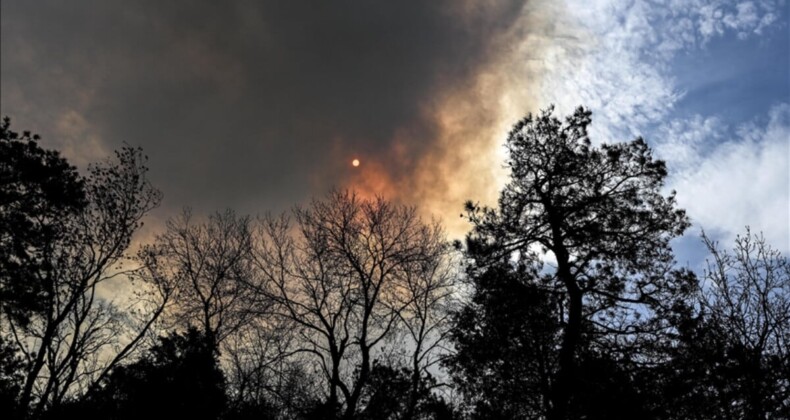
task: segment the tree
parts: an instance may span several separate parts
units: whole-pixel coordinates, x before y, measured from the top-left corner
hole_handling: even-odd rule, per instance
[[[723,250],[703,232],[703,240],[710,253],[705,281],[696,296],[699,310],[695,317],[686,317],[681,328],[681,341],[671,365],[674,373],[667,386],[667,403],[677,407],[677,415],[686,418],[715,418],[748,419],[782,418],[790,416],[790,346],[790,264],[784,256],[769,245],[761,235],[754,235],[747,229],[746,234],[737,237],[732,251]]]
[[[227,415],[238,419],[246,416],[265,415],[278,409],[286,410],[290,396],[283,398],[281,388],[295,393],[289,367],[283,360],[288,351],[290,337],[282,320],[268,318],[269,298],[255,291],[256,274],[253,259],[254,236],[249,216],[241,216],[230,210],[215,213],[203,220],[196,220],[189,209],[185,209],[182,214],[167,221],[165,232],[157,236],[154,244],[144,248],[138,255],[146,269],[143,277],[148,284],[173,290],[173,304],[169,306],[165,317],[170,324],[165,327],[181,329],[198,327],[206,337],[212,339],[221,351],[226,374],[229,410]]]
[[[238,333],[230,337],[224,342],[223,359],[225,366],[229,409],[228,418],[275,418],[274,413],[279,413],[280,418],[291,418],[301,411],[303,407],[312,403],[312,395],[309,388],[311,376],[305,372],[300,360],[291,359],[294,337],[290,332],[292,325],[289,321],[267,316],[258,316],[249,320],[249,324]],[[259,309],[265,313],[264,307]]]
[[[476,255],[484,255],[494,260],[513,254],[554,260],[552,290],[563,295],[563,334],[558,356],[558,372],[552,384],[549,419],[567,419],[575,388],[578,384],[577,358],[583,333],[589,324],[616,340],[629,340],[666,327],[648,312],[674,301],[674,297],[690,289],[691,276],[672,271],[672,254],[668,242],[690,226],[684,211],[675,208],[674,193],[666,197],[660,193],[666,173],[664,162],[653,159],[650,149],[643,139],[592,148],[587,134],[591,113],[580,107],[563,122],[552,116],[553,107],[536,115],[529,115],[515,125],[509,134],[506,144],[509,154],[510,181],[501,192],[498,209],[484,208],[468,202],[467,214],[474,227],[468,241],[469,249]]]
[[[266,218],[261,226],[263,240],[258,248],[258,258],[262,282],[260,290],[274,302],[271,315],[292,321],[301,343],[295,351],[312,355],[318,363],[319,371],[326,381],[328,388],[323,411],[330,413],[343,407],[343,416],[349,420],[357,413],[360,399],[371,374],[371,365],[375,350],[394,331],[409,300],[405,301],[407,280],[432,265],[438,251],[443,249],[437,227],[423,224],[413,208],[395,205],[382,199],[364,200],[349,192],[332,192],[326,200],[316,200],[308,207],[295,210],[297,229],[292,230],[287,218]]]
[[[24,359],[19,353],[17,346],[13,343],[7,343],[3,337],[0,337],[0,407],[3,407],[4,414],[11,419],[23,418],[24,410],[19,405],[18,399],[24,379],[25,367]]]
[[[369,381],[363,392],[361,405],[365,408],[354,418],[361,420],[391,420],[414,419],[452,420],[457,417],[451,407],[440,397],[431,391],[436,380],[429,374],[425,373],[419,382],[417,390],[413,388],[414,381],[412,368],[394,366],[376,359],[373,364]]]
[[[217,350],[213,339],[193,327],[183,334],[174,333],[160,338],[158,344],[147,351],[141,359],[129,365],[116,367],[99,390],[87,400],[66,406],[62,409],[48,413],[54,418],[87,416],[91,418],[103,418],[119,420],[149,418],[183,418],[212,420],[218,419],[225,409],[226,400],[224,378],[219,366]]]
[[[561,314],[557,295],[540,286],[543,281],[551,281],[551,277],[541,279],[536,267],[510,260],[489,265],[481,270],[471,269],[472,297],[456,315],[450,339],[456,351],[444,363],[459,391],[465,396],[472,419],[506,419],[545,418],[550,409],[551,385],[558,371],[556,350],[561,344]],[[657,418],[653,412],[653,389],[657,384],[650,370],[630,364],[608,349],[592,346],[587,341],[594,335],[585,333],[577,355],[577,394],[569,411],[572,418],[607,419]]]
[[[515,266],[506,260],[489,266],[478,272],[472,272],[472,298],[455,315],[450,337],[455,351],[444,363],[458,389],[466,398],[474,419],[507,419],[540,418],[548,411],[551,381],[556,371],[555,348],[559,345],[560,327],[556,309],[557,299],[551,294],[536,286],[533,279],[538,274],[525,265]]]
[[[31,314],[44,312],[46,285],[41,281],[40,273],[48,269],[48,246],[68,233],[64,222],[82,211],[86,205],[84,182],[77,172],[57,151],[43,149],[38,145],[39,136],[26,131],[21,134],[10,130],[10,119],[6,116],[0,125],[0,311],[15,322],[23,325],[28,322]]]
[[[247,286],[251,283],[252,239],[249,216],[238,216],[231,210],[213,214],[203,223],[195,222],[190,211],[186,208],[180,216],[167,221],[166,232],[157,237],[154,245],[144,248],[140,254],[146,268],[145,279],[150,283],[171,288],[174,292],[173,305],[169,310],[169,314],[176,325],[186,328],[190,326],[199,326],[205,335],[214,339],[219,344],[250,322],[253,307],[263,302],[254,301],[255,295]]]
[[[460,276],[457,270],[457,262],[453,248],[445,241],[441,227],[437,223],[432,230],[433,236],[426,244],[425,259],[408,270],[404,270],[400,293],[394,296],[402,301],[402,310],[398,313],[401,320],[399,327],[405,333],[400,339],[401,343],[408,342],[407,348],[410,384],[405,412],[398,418],[405,420],[415,419],[418,414],[418,405],[425,400],[426,393],[446,384],[434,381],[429,369],[439,364],[446,356],[448,352],[445,346],[451,325],[451,316],[455,301],[455,294]]]
[[[133,277],[136,267],[127,268],[121,264],[128,261],[126,250],[143,216],[159,202],[161,195],[146,179],[145,159],[140,149],[124,148],[116,153],[116,160],[90,166],[87,177],[81,177],[55,152],[43,151],[32,140],[37,138],[26,133],[20,138],[10,131],[7,119],[3,125],[3,146],[10,154],[4,154],[2,196],[5,200],[2,208],[4,252],[6,243],[12,244],[11,252],[3,255],[3,290],[21,290],[26,300],[3,299],[0,322],[5,341],[13,343],[24,360],[24,377],[17,402],[24,415],[38,417],[46,410],[57,406],[77,393],[90,389],[115,365],[132,353],[157,317],[168,298],[167,292],[143,296],[156,306],[134,327],[116,303],[100,297],[100,286],[112,279]],[[4,223],[19,222],[19,227],[10,227]],[[14,228],[21,232],[20,237],[10,232]],[[27,297],[35,297],[35,303],[30,305]],[[146,306],[143,301],[129,304]]]

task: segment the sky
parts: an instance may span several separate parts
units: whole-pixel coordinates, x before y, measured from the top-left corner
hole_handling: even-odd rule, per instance
[[[644,137],[670,169],[666,192],[674,191],[695,225],[674,244],[680,263],[696,267],[705,260],[699,237],[702,228],[726,247],[749,226],[786,254],[790,251],[790,9],[786,0],[712,0],[356,1],[313,2],[299,1],[5,1],[0,2],[0,114],[12,117],[12,128],[41,133],[43,146],[59,149],[78,167],[102,159],[124,144],[142,147],[149,156],[150,178],[165,198],[148,223],[152,230],[187,205],[200,214],[229,207],[250,215],[284,211],[335,188],[346,188],[416,206],[427,216],[442,219],[451,237],[461,237],[470,227],[460,216],[465,199],[493,205],[507,178],[503,145],[509,127],[526,114],[554,104],[563,116],[582,104],[593,111],[592,141],[598,145]]]

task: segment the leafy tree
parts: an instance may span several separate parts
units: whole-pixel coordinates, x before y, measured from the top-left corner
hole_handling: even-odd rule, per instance
[[[363,408],[355,418],[359,420],[366,420],[443,419],[452,419],[455,415],[451,407],[440,397],[432,393],[432,385],[436,380],[426,372],[418,383],[419,387],[415,390],[413,386],[413,373],[412,368],[393,366],[378,360],[373,363],[370,379],[363,393],[360,404]]]
[[[506,142],[509,156],[510,181],[501,192],[498,209],[484,208],[469,202],[466,212],[474,228],[467,241],[473,254],[496,260],[513,254],[554,261],[550,289],[563,295],[562,339],[557,357],[558,371],[551,385],[549,419],[567,419],[570,405],[579,385],[578,357],[584,331],[596,331],[597,341],[610,339],[606,346],[628,342],[667,327],[660,317],[650,316],[652,311],[662,312],[680,295],[691,289],[694,277],[672,271],[673,261],[669,241],[682,233],[690,225],[683,210],[676,209],[674,195],[664,196],[661,191],[666,173],[664,162],[653,159],[650,149],[643,140],[592,147],[587,134],[591,113],[580,107],[563,122],[552,116],[553,107],[536,115],[529,115],[514,126]]]
[[[561,344],[561,321],[558,297],[541,286],[542,282],[551,281],[550,277],[541,279],[535,267],[512,261],[503,261],[470,271],[473,291],[471,300],[457,313],[451,335],[451,341],[456,351],[445,362],[457,388],[465,396],[472,419],[506,419],[545,418],[550,409],[551,386],[558,371],[556,350]],[[609,419],[656,418],[654,410],[656,379],[651,371],[609,349],[590,345],[592,335],[587,324],[577,356],[577,394],[568,410],[572,418]]]
[[[218,364],[218,354],[213,340],[193,327],[183,334],[174,333],[160,339],[158,344],[152,348],[138,361],[127,366],[118,366],[109,376],[99,391],[86,400],[50,413],[51,416],[84,416],[117,420],[152,418],[182,418],[214,420],[219,418],[225,409],[226,400],[223,375]]]
[[[556,369],[555,349],[559,343],[559,320],[556,314],[556,299],[527,280],[537,274],[524,267],[517,268],[506,262],[491,265],[472,277],[473,294],[471,300],[456,314],[450,336],[455,352],[444,362],[459,390],[466,398],[475,419],[507,419],[538,418],[548,410],[549,388]]]
[[[407,370],[389,366],[376,361],[371,369],[370,379],[363,394],[361,404],[364,408],[357,417],[361,420],[376,419],[384,420],[401,418],[407,411],[411,392],[411,375]]]
[[[167,290],[152,291],[133,303],[150,310],[143,319],[127,316],[113,302],[99,298],[98,289],[102,283],[124,275],[132,276],[136,269],[122,266],[128,259],[126,252],[133,234],[141,224],[141,218],[159,202],[161,195],[146,179],[145,159],[140,150],[126,147],[116,153],[116,160],[90,165],[87,177],[82,177],[55,152],[40,149],[30,134],[17,135],[10,130],[7,118],[2,125],[2,155],[0,195],[3,200],[0,216],[2,220],[2,294],[0,324],[4,341],[15,345],[15,352],[23,358],[24,374],[17,401],[25,416],[36,417],[90,389],[115,366],[136,349],[167,301]],[[7,293],[18,293],[18,297],[9,297]]]
[[[45,298],[47,285],[40,274],[50,269],[48,256],[51,244],[61,239],[69,233],[64,221],[73,217],[86,206],[84,182],[77,172],[57,151],[42,149],[38,143],[39,136],[26,131],[20,134],[11,130],[9,117],[5,117],[0,125],[0,309],[6,316],[23,325],[27,323],[33,313],[45,312]]]
[[[12,343],[6,343],[4,339],[0,336],[0,407],[2,407],[5,415],[12,419],[23,418],[24,410],[18,405],[18,399],[24,379],[25,367],[25,363],[24,358],[20,355],[17,347]]]
[[[655,409],[656,402],[663,403],[655,398],[661,395],[655,391],[658,383],[652,367],[641,366],[632,359],[616,353],[587,348],[579,353],[578,372],[579,383],[573,403],[569,408],[569,417],[595,420],[661,419],[661,411]]]

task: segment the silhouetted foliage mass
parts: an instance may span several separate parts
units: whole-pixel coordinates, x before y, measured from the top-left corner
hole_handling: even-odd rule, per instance
[[[0,406],[8,417],[12,419],[21,418],[24,412],[18,403],[18,397],[21,391],[24,381],[25,361],[15,345],[6,342],[4,338],[0,337]]]
[[[15,321],[23,325],[29,322],[30,313],[41,313],[45,311],[46,292],[51,286],[47,281],[45,273],[51,269],[52,244],[69,233],[64,222],[86,206],[84,183],[74,167],[69,164],[57,151],[43,149],[38,145],[39,136],[26,131],[20,134],[10,129],[10,118],[5,117],[0,124],[0,213],[0,310]]]
[[[218,419],[225,409],[226,399],[223,376],[218,363],[216,348],[211,339],[194,328],[183,334],[174,334],[160,338],[159,343],[147,351],[139,361],[115,369],[98,391],[85,401],[66,406],[50,415],[55,417],[77,415],[116,420],[160,418]]]
[[[557,296],[536,285],[536,273],[504,262],[486,267],[472,277],[474,291],[471,301],[458,312],[450,338],[456,351],[444,362],[459,389],[463,393],[472,419],[516,419],[544,417],[550,408],[551,386],[557,375],[557,353],[561,343],[561,321]],[[651,386],[639,373],[627,370],[628,364],[612,355],[593,349],[585,337],[580,345],[578,360],[578,393],[569,406],[570,418],[611,419],[650,418],[650,395],[639,394]]]
[[[428,376],[421,378],[417,391],[416,404],[414,408],[410,409],[412,386],[412,373],[408,368],[400,367],[395,367],[376,361],[373,365],[369,382],[363,394],[363,409],[356,419],[366,420],[427,419],[453,419],[453,409],[441,398],[431,392],[431,385],[436,382],[432,377]]]
[[[556,311],[558,302],[547,292],[530,283],[535,273],[513,267],[506,262],[488,266],[472,278],[474,291],[470,302],[457,313],[450,337],[456,351],[445,362],[458,387],[473,410],[473,419],[514,419],[536,417],[546,412],[548,392],[556,366],[556,349],[559,344],[560,326]]]

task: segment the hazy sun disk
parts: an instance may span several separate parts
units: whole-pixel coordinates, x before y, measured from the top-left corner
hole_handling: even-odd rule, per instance
[[[352,164],[354,167],[358,167],[360,165],[360,161],[357,159],[353,159]]]

